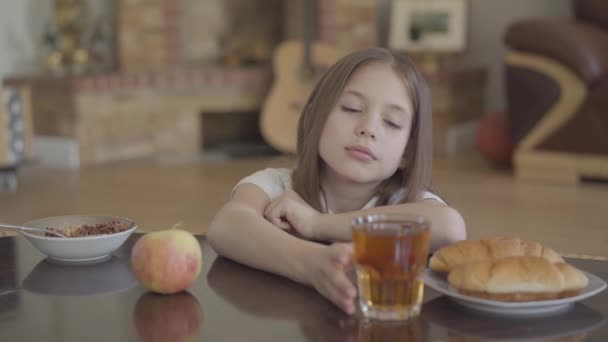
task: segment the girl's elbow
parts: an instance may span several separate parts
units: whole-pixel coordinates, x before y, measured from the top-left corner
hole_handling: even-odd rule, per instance
[[[206,238],[210,246],[220,255],[224,255],[224,252],[240,234],[235,228],[239,226],[233,223],[236,222],[247,222],[247,210],[237,205],[229,203],[220,209],[211,222],[207,231]]]
[[[225,237],[225,229],[223,229],[225,218],[225,208],[222,208],[216,215],[213,219],[207,230],[206,239],[210,246],[219,254],[222,254],[220,253],[222,242]]]
[[[447,206],[445,213],[444,222],[443,224],[445,228],[444,232],[445,236],[444,238],[447,243],[453,243],[458,241],[465,240],[467,235],[466,229],[466,225],[462,216],[456,209]]]
[[[452,242],[454,242],[462,240],[466,240],[467,236],[467,227],[461,214],[455,208],[450,208],[448,212],[449,212],[448,217],[448,223],[450,228],[449,231],[449,237]]]
[[[216,227],[215,222],[212,222],[208,230],[206,235],[206,239],[207,241],[214,250],[217,248],[218,234],[218,230]]]

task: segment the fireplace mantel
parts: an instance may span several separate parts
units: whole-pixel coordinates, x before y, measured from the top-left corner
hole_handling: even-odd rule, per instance
[[[31,95],[27,105],[31,107],[35,134],[43,136],[66,138],[76,142],[79,164],[90,164],[146,156],[161,153],[200,153],[202,146],[202,112],[254,112],[260,108],[271,81],[271,70],[267,67],[236,68],[222,67],[206,67],[202,68],[175,68],[154,72],[115,73],[67,78],[39,77],[31,78],[9,78],[4,81],[4,88],[26,89]]]

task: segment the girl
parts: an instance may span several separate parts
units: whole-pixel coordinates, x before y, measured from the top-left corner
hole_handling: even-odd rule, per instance
[[[348,314],[355,313],[356,289],[345,273],[352,261],[351,223],[356,216],[381,213],[409,213],[424,216],[431,221],[431,250],[466,237],[466,229],[461,215],[428,190],[430,185],[432,149],[431,140],[431,104],[427,85],[411,61],[406,57],[381,48],[372,48],[355,52],[344,57],[327,71],[311,94],[299,120],[297,143],[297,163],[292,172],[286,169],[265,169],[243,179],[235,186],[230,200],[218,213],[209,227],[208,238],[213,248],[221,255],[262,270],[272,272],[313,287]]]

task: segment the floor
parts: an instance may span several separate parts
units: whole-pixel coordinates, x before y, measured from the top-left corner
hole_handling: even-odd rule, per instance
[[[101,214],[128,217],[138,222],[141,229],[148,231],[166,229],[178,222],[192,231],[203,233],[219,208],[226,202],[233,185],[241,178],[259,169],[270,166],[290,166],[292,161],[286,157],[267,156],[260,158],[251,158],[227,160],[220,158],[159,158],[152,160],[127,161],[95,167],[85,167],[78,170],[45,168],[33,165],[23,167],[19,173],[19,186],[16,192],[0,191],[0,216],[5,223],[22,223],[34,218],[71,214]],[[470,238],[500,236],[513,236],[535,240],[552,247],[564,254],[580,254],[607,257],[608,253],[608,183],[585,183],[574,186],[566,186],[515,181],[509,171],[495,169],[475,154],[465,154],[435,161],[434,171],[435,187],[438,193],[462,213],[466,221]]]

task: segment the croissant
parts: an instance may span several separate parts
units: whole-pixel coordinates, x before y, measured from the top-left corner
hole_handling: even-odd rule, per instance
[[[492,239],[472,240],[465,240],[454,243],[437,250],[429,260],[429,266],[433,271],[443,273],[449,273],[456,266],[471,262],[491,260],[512,256],[537,256],[542,257],[552,262],[564,262],[564,260],[557,252],[550,248],[544,247],[540,244],[536,242],[523,240],[516,238],[496,238]]]
[[[460,292],[472,296],[503,301],[531,301],[569,297],[580,293],[588,284],[588,279],[585,273],[566,263],[554,263],[542,257],[530,256],[518,256],[459,265],[448,274],[448,283]]]

